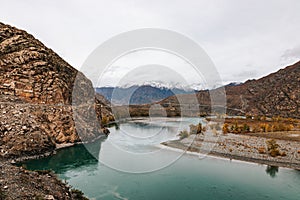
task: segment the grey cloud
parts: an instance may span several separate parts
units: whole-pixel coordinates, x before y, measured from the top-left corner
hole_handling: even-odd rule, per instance
[[[300,59],[300,45],[291,49],[286,50],[282,56],[283,59],[287,59],[294,58]]]
[[[29,0],[23,1],[17,0],[1,1],[0,14],[1,21],[26,30],[31,33],[56,52],[61,53],[64,59],[78,69],[93,50],[99,45],[113,36],[123,32],[139,28],[152,27],[173,30],[186,35],[200,44],[212,59],[224,80],[242,81],[246,78],[255,78],[277,70],[300,59],[299,51],[300,45],[300,22],[300,0],[285,1],[281,0],[244,0],[218,1],[196,0],[186,1],[178,0],[154,1],[145,0],[131,1],[117,0],[108,1],[104,0]],[[246,63],[251,63],[254,71],[249,70]]]

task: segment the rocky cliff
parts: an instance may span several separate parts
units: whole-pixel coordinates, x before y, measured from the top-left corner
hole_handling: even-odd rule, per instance
[[[45,46],[31,35],[24,31],[11,26],[0,23],[0,156],[5,157],[16,157],[41,154],[54,149],[58,144],[71,143],[82,141],[88,141],[94,139],[102,134],[100,123],[101,119],[101,106],[95,105],[95,94],[90,80],[71,66],[50,49]]]

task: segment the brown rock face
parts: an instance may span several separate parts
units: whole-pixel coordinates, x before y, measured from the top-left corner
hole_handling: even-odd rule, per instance
[[[95,105],[95,96],[92,84],[83,74],[72,67],[50,49],[46,47],[31,35],[19,29],[0,23],[0,114],[0,155],[7,157],[11,156],[34,155],[54,149],[56,144],[63,143],[71,143],[91,140],[102,134],[101,128],[99,122],[101,119],[101,107]]]
[[[1,55],[0,64],[0,94],[4,94],[17,96],[29,102],[48,104],[55,104],[59,103],[66,104],[71,104],[71,93],[74,80],[75,77],[78,72],[64,61],[56,54],[51,50],[47,48],[40,42],[24,31],[2,24],[0,24],[0,57]],[[85,82],[89,82],[87,78]]]
[[[227,101],[227,106],[230,108],[238,108],[244,113],[257,115],[276,116],[289,117],[296,118],[300,118],[300,61],[295,64],[287,67],[260,79],[256,80],[252,80],[248,81],[243,84],[236,86],[230,86],[226,87]],[[229,109],[228,112],[234,114],[233,110]]]

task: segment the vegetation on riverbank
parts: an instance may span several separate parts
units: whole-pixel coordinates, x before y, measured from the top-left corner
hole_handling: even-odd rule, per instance
[[[193,134],[199,134],[207,130],[206,129],[206,128],[201,125],[203,124],[199,123],[197,125],[191,124],[189,127],[189,131],[186,130],[180,131],[179,135],[181,140],[188,137]]]
[[[300,130],[300,123],[298,119],[287,118],[275,117],[271,118],[261,117],[254,116],[256,117],[251,117],[247,116],[246,118],[226,118],[224,123],[222,127],[222,130],[224,134],[231,133],[237,134],[244,133],[263,133],[274,132],[295,131]],[[218,119],[207,119],[210,121],[214,121],[218,122]]]

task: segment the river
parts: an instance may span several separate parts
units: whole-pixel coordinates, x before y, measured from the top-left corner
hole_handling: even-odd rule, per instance
[[[81,190],[91,199],[98,199],[111,200],[115,199],[128,200],[203,200],[227,199],[240,200],[280,199],[300,200],[300,171],[274,167],[213,157],[208,157],[201,159],[196,155],[175,151],[159,146],[160,142],[176,139],[179,130],[188,129],[188,124],[200,122],[204,123],[203,119],[189,118],[177,118],[154,119],[140,119],[123,123],[118,127],[110,128],[111,133],[108,138],[89,144],[70,147],[58,150],[56,154],[46,158],[28,161],[22,164],[32,170],[52,169],[63,181],[67,182],[73,187]]]

